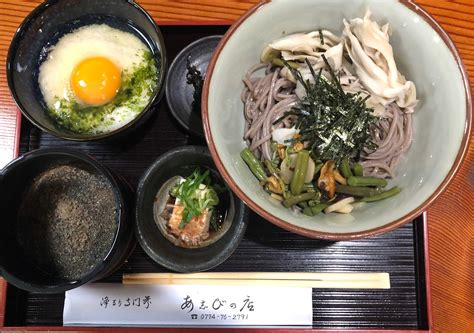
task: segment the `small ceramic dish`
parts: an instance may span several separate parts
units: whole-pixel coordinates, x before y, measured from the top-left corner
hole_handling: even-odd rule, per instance
[[[195,41],[184,48],[174,59],[169,69],[169,73],[166,83],[166,98],[171,112],[177,121],[187,130],[200,137],[204,137],[204,133],[200,113],[200,104],[193,108],[194,94],[195,89],[192,84],[187,82],[188,65],[188,58],[191,66],[195,66],[204,79],[206,73],[208,64],[222,36],[217,35],[205,37]]]
[[[232,190],[253,210],[267,220],[287,230],[309,237],[336,240],[348,240],[388,232],[416,218],[439,196],[459,169],[468,146],[472,117],[472,104],[468,78],[459,54],[449,36],[433,18],[413,1],[347,1],[343,0],[325,1],[310,0],[290,1],[273,0],[261,2],[245,14],[229,28],[218,46],[209,65],[202,95],[202,115],[207,142],[213,158],[220,173]],[[245,120],[241,95],[244,85],[242,80],[249,68],[259,62],[261,53],[265,45],[283,36],[298,32],[327,29],[339,36],[344,28],[343,19],[362,17],[368,8],[372,13],[372,18],[380,24],[390,23],[391,37],[390,41],[398,67],[407,79],[415,83],[419,101],[413,114],[413,137],[410,149],[406,152],[395,171],[394,182],[402,189],[401,193],[389,199],[369,204],[348,214],[320,214],[313,217],[299,215],[272,201],[239,155],[246,145],[244,138]]]
[[[127,258],[136,244],[133,234],[133,225],[130,208],[132,193],[127,184],[90,156],[75,150],[63,148],[48,148],[30,152],[13,161],[0,171],[0,206],[2,213],[0,228],[0,274],[10,283],[19,288],[34,292],[47,293],[60,293],[107,276],[119,267]]]
[[[171,270],[181,272],[195,272],[208,270],[218,265],[224,261],[232,254],[239,244],[245,232],[248,221],[247,217],[248,211],[246,207],[227,187],[216,170],[207,148],[198,146],[185,146],[170,151],[159,157],[142,176],[138,186],[136,208],[136,235],[144,251],[157,263]],[[214,184],[220,184],[224,191],[219,194],[219,201],[223,203],[223,216],[221,228],[213,233],[199,245],[191,246],[183,246],[176,237],[168,233],[166,222],[162,216],[170,190],[180,177],[189,177],[196,168],[210,171],[210,176]]]
[[[143,123],[155,110],[154,105],[162,98],[167,66],[165,46],[162,34],[149,14],[135,2],[123,0],[94,0],[90,1],[80,0],[47,0],[30,13],[22,23],[14,36],[10,46],[7,58],[7,80],[12,96],[24,116],[36,126],[42,130],[64,139],[79,141],[97,140],[123,134]],[[61,38],[66,35],[86,26],[104,25],[135,36],[134,46],[139,39],[150,52],[158,72],[155,88],[150,94],[148,101],[139,101],[141,110],[125,116],[118,113],[108,116],[107,121],[117,122],[115,116],[126,117],[122,122],[98,131],[85,131],[81,135],[80,131],[63,126],[55,119],[48,114],[48,108],[39,81],[41,65],[48,59],[48,54],[54,51]],[[110,48],[106,50],[86,49],[82,60],[92,57],[109,57],[121,73],[122,80],[121,87],[125,85],[124,76],[128,69],[119,67],[127,61],[111,46],[125,48],[129,45],[118,38],[114,41],[109,32],[107,41]],[[54,66],[65,66],[69,69],[71,65],[65,60]],[[71,53],[75,54],[82,51],[74,49],[74,44],[69,42]],[[58,86],[46,81],[49,88]],[[82,71],[88,75],[96,70]],[[99,35],[97,40],[105,40],[103,36]],[[111,91],[120,93],[120,87]],[[71,97],[69,96],[60,101],[68,101]],[[72,60],[77,68],[76,57]],[[100,94],[95,88],[94,95]],[[109,82],[109,79],[100,82]],[[96,31],[94,36],[100,34]]]

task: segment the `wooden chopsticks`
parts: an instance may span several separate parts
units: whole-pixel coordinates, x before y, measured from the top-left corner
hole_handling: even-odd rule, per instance
[[[365,273],[343,272],[323,272],[319,273],[305,272],[214,272],[210,273],[175,274],[173,273],[144,273],[124,274],[122,284],[146,284],[169,285],[232,285],[241,286],[245,285],[262,286],[308,287],[315,288],[334,288],[367,289],[390,289],[390,278],[388,273]]]

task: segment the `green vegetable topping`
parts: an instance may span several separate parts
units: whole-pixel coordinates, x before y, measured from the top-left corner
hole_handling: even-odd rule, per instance
[[[291,180],[290,187],[292,195],[298,195],[303,191],[303,187],[308,164],[309,156],[309,152],[305,150],[301,150],[303,151],[298,152],[295,169]]]
[[[179,226],[182,230],[193,217],[201,216],[207,208],[210,212],[213,207],[219,204],[219,199],[216,190],[210,185],[211,181],[208,170],[202,173],[198,167],[190,176],[184,179],[184,181],[177,184],[171,189],[170,194],[173,197],[179,200],[184,207],[183,218]]]
[[[359,177],[355,176],[352,176],[347,179],[348,186],[374,186],[383,187],[387,186],[387,181],[384,179],[376,177],[360,176]]]
[[[303,212],[305,215],[312,216],[316,215],[320,213],[326,208],[330,205],[327,203],[320,203],[313,206],[308,207],[303,210]]]
[[[342,161],[340,166],[340,170],[342,174],[345,178],[348,178],[352,176],[352,173],[349,162],[347,158],[344,158]]]
[[[261,162],[255,156],[250,149],[246,148],[241,151],[240,155],[241,157],[249,167],[252,172],[257,178],[260,182],[267,178],[266,177],[266,173]]]
[[[363,186],[352,186],[346,185],[336,184],[336,192],[348,195],[359,197],[368,197],[381,193],[382,189]]]
[[[293,196],[283,201],[283,205],[288,208],[303,201],[306,201],[311,200],[315,198],[317,194],[314,192],[307,192],[294,196]]]
[[[388,190],[378,194],[368,197],[364,197],[359,201],[366,202],[373,202],[386,199],[391,197],[401,192],[401,188],[400,188],[397,186],[395,186]]]
[[[359,163],[355,163],[353,166],[354,177],[355,176],[359,176],[357,177],[363,176],[363,166]]]

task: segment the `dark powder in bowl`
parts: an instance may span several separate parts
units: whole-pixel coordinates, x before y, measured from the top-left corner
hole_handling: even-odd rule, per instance
[[[69,280],[78,279],[90,272],[99,262],[105,258],[112,245],[117,228],[117,206],[114,192],[110,181],[103,176],[94,174],[72,165],[63,165],[50,168],[35,178],[24,196],[19,210],[17,234],[18,240],[26,255],[34,265],[52,276]]]

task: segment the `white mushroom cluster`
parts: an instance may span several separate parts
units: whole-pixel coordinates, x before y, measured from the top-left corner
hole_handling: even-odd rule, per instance
[[[282,59],[299,64],[298,69],[305,80],[313,80],[310,70],[304,63],[306,58],[317,73],[323,67],[322,75],[331,78],[322,57],[323,53],[332,68],[339,77],[343,90],[350,93],[359,93],[371,96],[366,102],[367,106],[374,109],[374,115],[383,116],[386,107],[394,101],[405,113],[412,113],[417,102],[415,84],[411,81],[407,81],[399,71],[395,62],[392,46],[389,44],[390,28],[388,23],[381,26],[371,18],[371,13],[368,9],[364,17],[344,21],[344,30],[341,38],[326,30],[313,31],[308,33],[297,33],[283,37],[269,44],[262,54],[262,59],[267,58],[269,54],[280,53]],[[280,74],[294,82],[296,81],[288,68],[283,67]],[[301,98],[305,93],[303,88],[297,83],[296,95]]]

